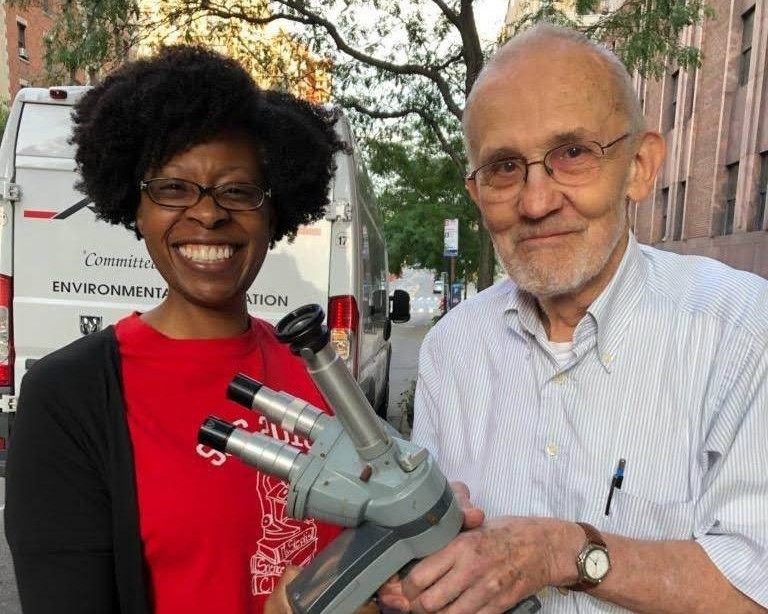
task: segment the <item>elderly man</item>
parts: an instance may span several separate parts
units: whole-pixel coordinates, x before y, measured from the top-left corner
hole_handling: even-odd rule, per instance
[[[539,593],[545,612],[747,613],[768,611],[768,591],[768,283],[705,258],[679,256],[639,245],[628,227],[627,204],[648,196],[665,153],[663,137],[644,128],[643,116],[626,70],[611,53],[569,30],[539,26],[504,45],[481,74],[466,104],[464,127],[471,169],[465,180],[509,277],[451,311],[427,336],[421,351],[413,439],[430,449],[449,479],[465,481],[488,518],[482,527],[462,533],[451,545],[416,566],[401,586],[410,603],[383,590],[382,602],[418,611],[470,614],[501,612],[528,595]]]

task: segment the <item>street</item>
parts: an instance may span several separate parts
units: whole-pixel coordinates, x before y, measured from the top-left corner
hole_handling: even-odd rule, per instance
[[[392,362],[390,368],[389,422],[405,436],[409,435],[410,430],[405,417],[401,412],[406,400],[404,395],[409,393],[415,380],[418,364],[418,353],[423,338],[430,326],[433,318],[438,315],[441,295],[432,293],[433,278],[431,272],[423,269],[406,269],[401,277],[391,283],[390,290],[401,289],[407,291],[411,297],[411,320],[403,324],[392,324]]]
[[[411,296],[411,320],[403,324],[393,324],[391,337],[393,350],[390,372],[389,422],[406,436],[410,433],[406,419],[400,410],[404,393],[410,389],[416,377],[418,360],[418,352],[423,338],[429,328],[433,317],[438,315],[440,295],[432,292],[433,277],[430,271],[407,269],[401,278],[392,282],[390,290],[399,289],[406,290]],[[5,539],[4,520],[0,513],[0,530],[2,534],[0,541],[0,613],[5,614],[21,614],[10,553]],[[5,480],[0,477],[0,512],[5,508]]]

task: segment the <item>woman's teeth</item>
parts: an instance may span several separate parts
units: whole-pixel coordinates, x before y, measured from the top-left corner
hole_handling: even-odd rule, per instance
[[[180,245],[178,248],[182,256],[195,262],[214,262],[228,259],[234,254],[234,247],[229,245],[211,245],[189,244],[187,245]]]

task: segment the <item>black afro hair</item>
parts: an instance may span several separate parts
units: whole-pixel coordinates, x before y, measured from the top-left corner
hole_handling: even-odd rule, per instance
[[[335,169],[334,154],[343,147],[334,130],[335,110],[310,104],[289,94],[259,89],[245,70],[235,61],[202,47],[179,45],[162,48],[156,56],[131,62],[114,71],[100,84],[87,92],[75,105],[73,142],[76,146],[76,161],[82,178],[77,187],[93,200],[98,218],[134,230],[140,195],[139,183],[149,171],[160,168],[176,155],[225,133],[245,134],[251,137],[264,163],[264,176],[277,219],[273,243],[285,236],[293,236],[299,226],[320,219],[328,202],[328,186]]]

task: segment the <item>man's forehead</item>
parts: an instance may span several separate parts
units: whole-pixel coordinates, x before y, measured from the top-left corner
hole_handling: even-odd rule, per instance
[[[600,140],[604,131],[612,129],[614,124],[623,123],[624,112],[612,81],[603,67],[594,62],[583,62],[578,52],[573,54],[531,54],[518,58],[514,57],[484,74],[472,96],[465,123],[466,135],[473,153],[479,154],[478,148],[496,148],[496,143],[517,147],[543,147],[549,144],[556,145],[569,135],[590,140]]]

